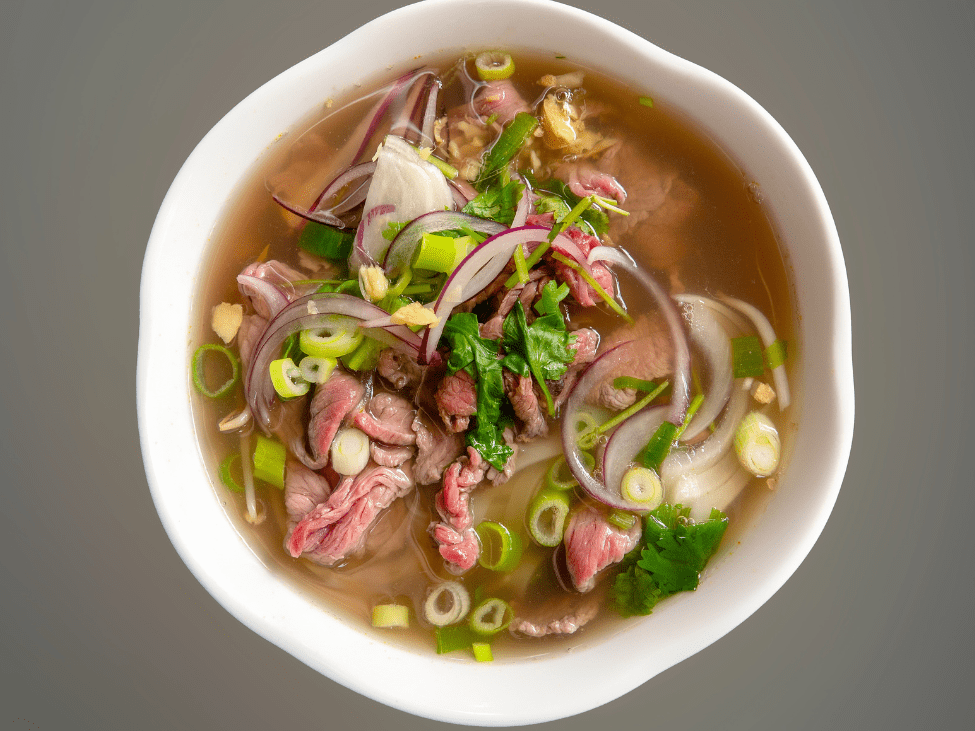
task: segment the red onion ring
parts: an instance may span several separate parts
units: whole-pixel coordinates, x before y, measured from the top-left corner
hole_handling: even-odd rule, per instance
[[[388,276],[395,276],[402,272],[412,259],[415,249],[423,234],[459,228],[465,225],[477,232],[493,235],[505,230],[504,225],[499,223],[460,212],[434,211],[417,217],[399,232],[390,245],[383,262],[383,268]]]
[[[289,304],[270,320],[258,340],[244,380],[245,395],[254,418],[264,432],[269,433],[270,420],[269,409],[274,393],[268,370],[271,361],[277,357],[286,338],[299,331],[322,326],[336,315],[344,316],[357,323],[375,319],[389,314],[380,307],[351,295],[331,293],[305,295]],[[421,342],[419,336],[403,325],[395,325],[382,329],[370,329],[366,334],[414,357],[418,354]]]
[[[267,304],[271,318],[288,305],[290,299],[283,289],[266,279],[249,275],[241,274],[236,279],[243,295],[251,299],[257,297]]]
[[[395,212],[395,206],[391,204],[380,204],[372,208],[362,217],[355,236],[353,250],[349,260],[350,273],[355,274],[361,266],[375,265],[378,263],[371,253],[365,249],[364,242],[366,232],[375,225],[375,219],[379,216]]]
[[[452,310],[458,305],[471,298],[497,277],[507,264],[517,245],[544,240],[550,232],[548,228],[537,226],[525,226],[518,228],[511,228],[490,237],[472,251],[454,270],[447,279],[435,304],[434,312],[441,319],[436,325],[426,329],[421,350],[421,364],[430,362],[434,357],[441,333]]]

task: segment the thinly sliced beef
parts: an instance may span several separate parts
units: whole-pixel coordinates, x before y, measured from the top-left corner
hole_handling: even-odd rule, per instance
[[[373,441],[370,444],[370,453],[372,458],[377,464],[387,467],[397,467],[403,464],[413,456],[413,448],[409,446],[404,446],[388,445]]]
[[[601,512],[591,507],[586,507],[572,514],[564,536],[567,567],[575,588],[582,592],[588,592],[595,586],[597,574],[604,569],[620,561],[627,553],[635,548],[641,536],[642,526],[640,521],[636,521],[630,530],[625,531],[608,522]]]
[[[317,506],[326,501],[332,491],[332,487],[324,476],[308,468],[299,461],[289,458],[286,463],[285,480],[285,504],[291,525],[295,524]]]
[[[377,368],[379,374],[397,390],[417,386],[422,378],[424,366],[420,366],[412,356],[392,348],[387,348],[380,353]]]
[[[505,370],[503,374],[505,391],[521,424],[516,437],[518,442],[528,442],[537,437],[548,435],[548,425],[544,410],[535,391],[534,383],[531,377],[521,375]]]
[[[453,374],[447,375],[441,382],[435,394],[435,398],[440,415],[447,429],[452,432],[463,432],[467,430],[471,417],[477,413],[477,400],[476,387],[473,379],[466,371],[460,370]]]
[[[354,415],[353,423],[371,438],[389,445],[406,446],[414,444],[416,437],[411,427],[415,414],[412,404],[399,396],[388,393],[379,393],[370,400],[367,407]]]
[[[555,268],[558,279],[568,284],[573,298],[580,304],[584,306],[592,306],[603,301],[597,292],[582,277],[577,271],[562,263],[555,261]],[[574,226],[570,226],[564,232],[579,248],[584,256],[588,255],[592,248],[601,244],[599,239],[582,231]],[[604,291],[612,296],[614,289],[613,276],[604,264],[597,262],[591,266],[591,276]],[[558,243],[553,243],[553,249],[558,250]]]
[[[320,504],[299,521],[285,543],[292,557],[304,556],[322,565],[330,566],[352,555],[363,543],[370,527],[382,511],[396,499],[409,493],[414,483],[409,469],[395,469],[371,464],[357,476],[344,478],[324,503]]]
[[[585,198],[593,194],[614,199],[619,205],[623,205],[627,198],[627,192],[615,177],[610,174],[599,169],[589,161],[583,160],[564,165],[556,172],[556,176],[565,179],[571,191],[580,198]]]
[[[475,110],[483,117],[490,117],[497,114],[496,120],[502,124],[509,123],[519,112],[531,112],[528,104],[516,89],[510,80],[497,80],[489,82],[476,91],[473,102]]]
[[[585,369],[595,358],[600,338],[597,332],[589,328],[581,328],[572,332],[574,339],[568,347],[575,352],[573,360],[569,365],[561,382],[553,391],[554,397],[553,405],[558,413],[564,403],[567,399],[574,385]]]
[[[597,592],[584,595],[572,594],[557,594],[541,607],[521,612],[514,619],[509,627],[510,632],[517,635],[523,635],[537,638],[549,635],[562,635],[574,633],[596,616],[602,599]]]
[[[479,553],[479,544],[473,528],[473,517],[470,506],[470,492],[484,479],[487,464],[473,447],[468,447],[468,457],[460,458],[449,466],[444,474],[442,490],[436,496],[436,506],[442,522],[430,526],[442,557],[460,571],[466,571],[476,563]]]
[[[617,389],[611,384],[616,377],[628,376],[646,380],[661,379],[673,371],[673,345],[667,325],[662,316],[640,315],[632,325],[621,326],[606,336],[600,344],[599,353],[606,352],[627,341],[638,341],[638,347],[623,349],[624,352],[611,355],[616,361],[601,384],[594,390],[590,400],[614,410],[623,410],[636,402],[637,392],[633,389]]]
[[[464,440],[461,434],[447,432],[434,420],[419,410],[412,424],[416,437],[417,455],[414,466],[414,477],[418,485],[431,484],[440,481],[447,466],[464,453]]]
[[[318,386],[311,403],[308,433],[312,454],[317,461],[327,461],[329,449],[332,441],[341,424],[362,399],[365,393],[365,387],[357,378],[336,369],[325,383]]]

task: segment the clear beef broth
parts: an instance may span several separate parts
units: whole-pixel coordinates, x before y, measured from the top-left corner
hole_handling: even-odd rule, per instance
[[[796,343],[789,279],[771,224],[741,170],[703,134],[659,100],[650,108],[638,100],[653,89],[633,89],[585,70],[585,104],[606,106],[598,126],[627,141],[628,149],[674,171],[698,199],[692,215],[682,228],[680,263],[661,268],[636,229],[613,238],[665,284],[698,294],[728,294],[754,304],[767,315],[780,338]],[[283,547],[287,518],[282,492],[264,485],[257,493],[268,518],[257,527],[244,521],[244,497],[221,486],[217,465],[240,446],[238,436],[218,433],[216,421],[245,403],[238,387],[236,396],[217,400],[193,399],[201,450],[216,491],[245,540],[270,570],[280,572],[328,610],[367,630],[373,604],[397,599],[420,609],[428,587],[436,580],[452,579],[428,531],[438,484],[418,487],[387,509],[370,533],[364,554],[334,568],[325,568],[303,559],[293,559]],[[330,100],[321,110],[273,144],[237,192],[212,236],[198,288],[192,347],[215,340],[209,324],[211,309],[220,302],[241,302],[236,275],[254,259],[275,259],[301,269],[296,244],[302,221],[273,202],[269,190],[303,191],[308,200],[352,160],[355,130],[379,98],[356,89],[345,99]],[[523,563],[512,574],[499,574],[476,566],[464,575],[465,584],[524,608],[539,607],[560,591],[552,569],[551,550],[533,545],[526,532]],[[514,520],[524,530],[524,509],[542,477],[546,462],[519,470],[506,484],[494,488],[487,483],[471,493],[475,519]],[[517,639],[504,632],[493,639],[496,659],[522,658],[564,649],[636,619],[624,620],[604,605],[597,617],[578,633],[561,637]],[[528,101],[537,100],[545,89],[536,83],[541,76],[575,70],[570,61],[517,53],[514,81]],[[721,551],[734,544],[772,495],[762,480],[754,479],[728,511],[730,522]],[[606,333],[620,322],[605,307],[578,308],[569,316],[570,327],[587,326]],[[429,626],[412,616],[411,630],[381,635],[428,652],[433,643]],[[647,306],[645,296],[622,277],[620,294],[633,314]],[[463,89],[447,81],[440,110],[460,102]],[[777,423],[788,455],[793,405]],[[558,426],[553,424],[551,440],[557,449]],[[795,347],[790,348],[790,371],[794,372]],[[605,592],[606,577],[594,592]],[[429,64],[444,70],[449,62]]]

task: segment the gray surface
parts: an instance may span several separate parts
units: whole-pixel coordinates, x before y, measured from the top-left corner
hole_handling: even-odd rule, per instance
[[[3,622],[0,634],[0,726],[43,729],[376,728],[419,729],[438,725],[380,706],[323,678],[237,623],[201,588],[176,556],[155,515],[141,465],[134,404],[139,275],[144,248],[157,208],[184,158],[219,117],[261,83],[397,3],[379,0],[256,2],[6,2],[0,5],[0,162],[0,304],[3,314],[0,550]],[[757,99],[788,131],[809,159],[833,208],[848,264],[853,301],[858,424],[849,471],[832,518],[808,559],[775,597],[728,637],[612,704],[551,726],[562,729],[620,726],[699,729],[892,729],[968,727],[973,712],[975,580],[971,566],[973,346],[973,53],[975,7],[969,2],[753,2],[609,0],[586,5],[674,52],[719,72]]]

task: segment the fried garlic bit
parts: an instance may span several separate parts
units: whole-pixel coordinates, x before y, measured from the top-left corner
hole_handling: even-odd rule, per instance
[[[757,381],[752,388],[752,396],[758,403],[765,404],[770,404],[777,397],[771,386],[761,381]]]
[[[418,327],[434,325],[438,324],[441,319],[434,314],[434,312],[417,302],[412,302],[400,308],[393,312],[390,318],[393,324],[400,324],[413,327]]]
[[[389,283],[382,268],[375,265],[364,266],[359,269],[359,283],[361,292],[366,299],[371,302],[375,302],[383,298],[388,293]]]
[[[242,322],[243,312],[243,307],[239,304],[231,304],[226,302],[222,302],[214,307],[212,312],[211,325],[214,332],[223,340],[225,344],[229,344],[235,337]]]

